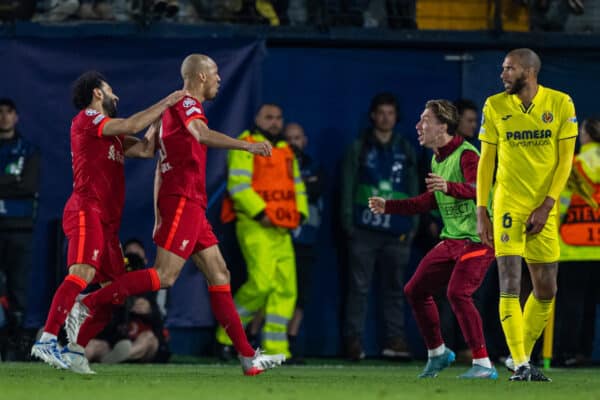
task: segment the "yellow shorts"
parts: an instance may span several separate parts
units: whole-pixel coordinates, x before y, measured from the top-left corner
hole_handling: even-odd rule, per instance
[[[544,227],[540,233],[531,235],[526,233],[526,222],[530,214],[525,214],[511,211],[509,212],[502,210],[495,209],[493,223],[495,253],[496,257],[505,256],[521,256],[529,263],[553,263],[559,260],[560,252],[557,222],[557,218],[555,214],[550,215]]]

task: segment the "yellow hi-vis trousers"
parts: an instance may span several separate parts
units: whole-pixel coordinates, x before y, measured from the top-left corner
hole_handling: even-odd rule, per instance
[[[265,317],[265,323],[262,336],[263,340],[262,345],[267,354],[280,353],[290,357],[289,347],[287,337],[287,324],[293,314],[297,296],[297,290],[295,256],[290,233],[287,229],[263,227],[259,222],[240,215],[236,223],[236,235],[247,266],[248,280],[240,288],[234,296],[234,300],[243,325],[249,323],[257,311],[264,309]],[[223,328],[219,326],[216,334],[218,343],[230,346],[231,342]]]

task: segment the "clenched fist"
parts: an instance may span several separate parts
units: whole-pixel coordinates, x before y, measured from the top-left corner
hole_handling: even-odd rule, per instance
[[[250,144],[247,150],[249,152],[256,155],[265,156],[271,156],[272,151],[272,147],[271,143],[267,141],[262,141],[264,142],[250,143]]]
[[[385,211],[385,204],[386,200],[384,198],[380,197],[370,197],[368,200],[369,209],[375,214],[383,214]]]

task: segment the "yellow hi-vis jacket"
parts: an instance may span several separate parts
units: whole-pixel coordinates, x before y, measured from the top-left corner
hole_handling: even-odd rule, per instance
[[[308,204],[305,186],[301,177],[297,161],[291,148],[285,141],[281,140],[274,144],[271,157],[264,157],[237,150],[230,150],[228,154],[228,176],[227,187],[228,195],[224,201],[221,214],[222,222],[230,222],[241,214],[248,218],[254,218],[263,211],[275,226],[290,229],[294,229],[304,220],[308,217]],[[259,142],[267,140],[262,134],[256,132],[244,131],[238,139],[253,142]]]
[[[573,173],[577,176],[579,183],[575,182],[570,178],[566,190],[561,194],[560,205],[561,209],[560,242],[561,252],[560,261],[587,261],[600,260],[600,208],[592,206],[594,201],[600,205],[600,142],[591,142],[582,146],[579,154],[574,157]],[[579,188],[586,185],[588,188]]]

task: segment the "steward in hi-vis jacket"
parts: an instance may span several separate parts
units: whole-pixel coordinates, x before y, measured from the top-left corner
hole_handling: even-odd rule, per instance
[[[272,157],[255,157],[240,151],[229,151],[228,156],[228,177],[227,186],[228,196],[223,204],[222,215],[223,222],[235,221],[236,235],[247,266],[248,280],[240,288],[234,297],[238,312],[244,325],[251,321],[257,311],[264,310],[265,320],[262,337],[264,350],[268,353],[282,353],[290,356],[287,334],[287,323],[293,314],[297,295],[295,258],[290,231],[294,229],[308,217],[308,206],[305,188],[294,153],[281,134],[283,126],[282,111],[277,105],[265,104],[260,109],[256,118],[256,128],[242,133],[239,139],[254,142],[269,140],[273,144]],[[229,345],[229,339],[223,329],[218,328],[217,339],[220,344]]]

